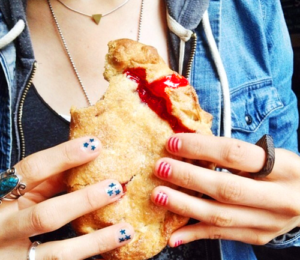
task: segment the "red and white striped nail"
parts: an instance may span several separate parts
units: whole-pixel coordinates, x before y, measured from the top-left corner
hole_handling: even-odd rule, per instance
[[[168,178],[170,175],[171,171],[171,167],[169,163],[165,162],[161,162],[158,168],[157,173],[158,176],[164,178]]]
[[[168,148],[170,151],[175,153],[178,152],[181,145],[181,140],[177,137],[171,137],[168,142]]]
[[[168,201],[168,197],[167,194],[163,193],[164,192],[160,192],[156,195],[155,199],[155,203],[160,205],[164,206],[166,205]]]
[[[174,247],[177,247],[183,244],[183,241],[181,240],[179,240],[175,242]]]

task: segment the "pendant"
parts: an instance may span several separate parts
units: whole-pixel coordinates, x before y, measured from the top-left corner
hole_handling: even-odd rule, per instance
[[[93,14],[92,17],[93,21],[98,25],[99,24],[102,17],[102,14]]]

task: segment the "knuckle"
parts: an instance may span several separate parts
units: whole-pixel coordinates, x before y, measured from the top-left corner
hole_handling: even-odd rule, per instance
[[[208,232],[208,238],[211,239],[223,239],[222,233],[221,233],[220,229],[215,227],[211,227]]]
[[[63,145],[62,152],[62,158],[64,158],[66,164],[68,165],[72,165],[76,160],[75,155],[74,157],[74,152],[71,146],[67,143],[66,145]]]
[[[108,243],[107,239],[106,239],[103,237],[96,236],[98,237],[95,239],[96,247],[97,248],[99,253],[103,253],[111,250],[112,248],[111,249],[111,244]]]
[[[38,233],[43,233],[53,231],[56,227],[56,223],[55,218],[50,212],[47,208],[39,206],[35,206],[31,212],[30,217],[30,222],[34,230]]]
[[[219,199],[224,202],[236,202],[240,201],[242,196],[242,192],[240,184],[237,181],[229,179],[220,189],[219,192]]]
[[[19,172],[21,175],[29,180],[33,178],[35,176],[39,175],[41,171],[40,170],[41,165],[40,167],[39,161],[41,161],[36,158],[37,155],[33,156],[30,156],[26,158],[25,158],[18,164],[18,168]]]
[[[240,163],[244,158],[245,151],[243,148],[243,147],[238,141],[234,140],[230,145],[225,146],[224,150],[223,151],[222,157],[227,164],[230,165],[234,165]]]
[[[283,210],[283,211],[286,215],[293,216],[298,216],[296,217],[300,216],[300,204],[299,207],[297,207],[299,203],[292,200],[292,201],[287,202]]]
[[[218,213],[212,216],[210,220],[210,224],[211,224],[215,226],[226,227],[232,226],[232,222],[233,222],[232,216],[231,216],[226,212],[218,212]]]
[[[291,224],[290,220],[291,220],[289,216],[275,215],[273,219],[270,219],[268,226],[264,229],[268,231],[268,232],[272,232],[272,234],[278,234],[278,236],[283,234],[285,229],[286,229],[287,223]]]
[[[179,203],[177,206],[176,212],[180,215],[185,216],[189,216],[190,209],[189,208],[187,204],[185,203]]]
[[[264,245],[268,243],[271,239],[267,236],[262,234],[257,234],[255,237],[255,239],[253,243],[253,244],[258,245]]]
[[[181,181],[183,186],[186,187],[192,187],[194,182],[193,177],[193,176],[192,172],[186,169],[186,170],[183,171],[182,179],[179,181]]]
[[[99,206],[99,202],[100,192],[98,190],[91,188],[87,188],[85,194],[85,196],[86,202],[89,208],[94,209],[98,208]]]
[[[267,230],[273,232],[279,233],[282,229],[281,225],[278,223],[277,224],[277,220],[274,224],[273,220],[270,224],[269,222],[265,228],[265,230]]]
[[[197,158],[201,158],[202,155],[203,157],[203,146],[201,145],[202,143],[198,140],[194,140],[193,146],[191,147],[193,155]]]

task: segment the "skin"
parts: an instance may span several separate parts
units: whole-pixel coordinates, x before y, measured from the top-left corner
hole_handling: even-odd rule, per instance
[[[111,197],[107,195],[106,190],[109,184],[113,182],[120,185],[117,181],[111,180],[107,180],[90,186],[79,191],[52,198],[56,194],[65,190],[62,179],[65,171],[73,167],[89,162],[99,155],[101,148],[101,144],[92,152],[82,148],[87,137],[67,142],[50,149],[29,156],[15,165],[18,174],[27,185],[24,196],[12,202],[8,202],[4,201],[0,207],[0,224],[1,228],[0,237],[0,251],[1,259],[25,259],[29,248],[31,244],[28,237],[48,232],[53,231],[75,219],[83,215],[96,210],[117,200],[122,196],[122,191],[118,196]],[[82,259],[105,252],[128,243],[130,240],[120,243],[118,240],[120,230],[124,229],[134,237],[134,230],[128,223],[121,223],[97,231],[87,235],[61,241],[55,241],[39,245],[36,249],[36,260],[47,259]]]
[[[199,134],[178,134],[174,136],[180,140],[177,152],[172,151],[167,142],[166,147],[171,153],[185,158],[210,161],[225,168],[235,169],[235,174],[210,170],[184,162],[168,158],[162,158],[156,163],[154,174],[158,177],[185,188],[210,196],[214,200],[210,200],[196,196],[191,196],[176,190],[161,186],[154,189],[151,198],[157,204],[156,195],[163,192],[167,198],[163,206],[176,213],[200,220],[199,224],[184,227],[173,233],[168,244],[173,247],[181,243],[186,243],[199,239],[223,239],[240,241],[251,244],[262,245],[274,238],[300,225],[300,202],[295,198],[299,197],[300,176],[299,172],[300,160],[296,154],[283,149],[276,149],[276,156],[274,168],[270,175],[261,179],[250,178],[245,172],[252,173],[259,171],[263,166],[265,158],[265,153],[261,147],[238,140],[212,136],[203,136]],[[122,193],[112,199],[105,195],[105,188],[114,180],[108,180],[88,187],[76,192],[52,198],[56,194],[64,190],[62,178],[65,171],[94,159],[101,151],[100,144],[93,152],[82,149],[82,145],[87,138],[81,138],[67,142],[50,149],[29,156],[19,163],[15,167],[23,182],[27,184],[26,192],[24,196],[13,202],[4,202],[0,207],[0,224],[1,228],[0,239],[0,255],[5,259],[24,259],[31,244],[28,237],[54,230],[80,216],[88,213],[115,201],[121,197]],[[121,223],[87,235],[61,241],[48,242],[38,246],[36,250],[36,260],[47,259],[81,259],[104,252],[125,244],[131,240],[119,243],[117,237],[120,229],[126,228],[134,238],[134,231],[128,223]],[[170,168],[169,174],[162,175],[159,171],[159,167],[162,162],[169,164]]]
[[[104,206],[118,199],[116,198],[99,200],[109,180],[103,183],[96,184],[79,192],[49,199],[54,195],[64,190],[62,177],[65,170],[87,162],[94,159],[99,153],[100,148],[91,155],[81,152],[82,140],[78,139],[32,155],[19,162],[15,167],[23,182],[27,184],[26,194],[17,201],[11,202],[3,202],[0,208],[0,251],[1,259],[25,259],[31,243],[28,237],[54,230],[80,216]],[[136,39],[137,35],[141,0],[131,0],[123,7],[110,15],[103,17],[100,25],[96,25],[88,18],[68,10],[55,0],[50,0],[76,66],[93,104],[102,97],[107,88],[108,84],[103,77],[105,59],[108,41],[120,38],[127,38]],[[26,10],[27,20],[37,65],[33,83],[39,94],[58,114],[69,114],[71,106],[86,107],[87,103],[76,78],[57,32],[46,0],[28,0]],[[131,231],[132,237],[134,233],[130,225],[123,223],[93,233],[89,235],[58,242],[44,243],[36,248],[36,260],[45,259],[82,259],[105,252],[129,242],[119,243],[117,238],[119,230],[124,227]],[[162,1],[152,0],[145,3],[141,41],[154,46],[159,49],[163,58],[168,61],[166,36],[165,13]],[[121,4],[124,0],[101,1],[97,0],[63,0],[67,5],[86,13],[105,13],[110,11]]]
[[[300,195],[300,175],[299,171],[300,159],[296,154],[283,149],[275,149],[276,157],[273,170],[266,178],[251,178],[248,173],[254,173],[262,169],[265,159],[265,153],[262,148],[239,140],[195,134],[179,134],[175,136],[180,139],[178,151],[173,152],[167,144],[167,149],[173,154],[181,157],[198,160],[206,160],[215,163],[219,166],[230,169],[234,169],[235,174],[220,172],[203,168],[187,163],[167,158],[163,158],[157,162],[155,169],[156,176],[182,187],[207,195],[213,200],[188,195],[179,191],[173,190],[167,187],[157,187],[152,193],[152,201],[157,204],[156,195],[162,192],[167,196],[165,207],[173,212],[199,220],[198,224],[181,228],[172,234],[169,242],[170,246],[175,246],[177,240],[186,243],[199,239],[221,239],[234,240],[256,245],[264,245],[274,238],[300,226],[300,203],[298,199]],[[161,162],[169,163],[171,169],[168,175],[163,177],[158,170]]]
[[[137,39],[137,35],[141,0],[131,0],[124,6],[115,12],[102,18],[101,22],[98,26],[89,18],[73,12],[62,6],[59,2],[52,0],[51,2],[68,47],[89,96],[93,105],[101,98],[108,87],[108,83],[103,77],[105,58],[108,49],[107,45],[109,41],[121,38]],[[35,57],[38,65],[33,82],[39,94],[58,114],[69,114],[70,106],[83,107],[88,105],[62,44],[48,6],[46,0],[28,0],[27,17],[31,35]],[[157,0],[145,1],[141,37],[140,41],[157,48],[166,62],[168,61],[167,46],[167,37],[163,1]],[[63,2],[77,10],[90,14],[97,12],[105,13],[120,5],[124,0],[103,1],[95,0],[81,0],[64,0]]]
[[[172,234],[169,243],[172,247],[179,241],[186,243],[198,239],[228,239],[261,245],[299,225],[300,206],[299,197],[300,174],[298,172],[300,161],[297,155],[282,149],[276,149],[276,162],[272,173],[264,179],[249,178],[248,172],[257,172],[262,168],[265,158],[264,152],[260,147],[237,140],[194,134],[182,134],[176,135],[182,143],[177,152],[169,152],[186,158],[210,161],[229,169],[234,169],[235,174],[221,173],[164,157],[158,162],[153,173],[162,178],[157,171],[162,160],[171,166],[171,174],[163,179],[178,185],[209,196],[215,200],[190,196],[166,187],[158,187],[154,190],[151,198],[154,202],[158,193],[163,191],[167,196],[166,205],[162,206],[176,213],[198,219],[202,222],[191,227],[183,227]],[[0,251],[1,259],[25,259],[31,243],[28,237],[54,230],[80,216],[114,202],[118,197],[110,198],[103,196],[106,186],[111,180],[92,185],[82,190],[73,193],[52,198],[56,194],[65,190],[62,179],[65,171],[94,159],[101,151],[100,145],[93,153],[82,150],[83,139],[77,139],[32,155],[19,162],[15,167],[23,182],[27,184],[24,196],[13,202],[3,202],[0,208]],[[89,19],[70,12],[56,2],[52,1],[58,18],[73,57],[93,103],[101,97],[108,86],[102,76],[108,40],[124,37],[135,39],[138,21],[138,11],[130,12],[140,5],[140,0],[132,0],[117,12],[104,18],[99,27],[93,24]],[[29,0],[27,10],[28,22],[38,66],[33,82],[42,98],[59,114],[67,114],[72,105],[80,107],[87,105],[55,30],[46,1]],[[85,236],[60,241],[46,242],[36,248],[36,260],[49,259],[83,259],[112,249],[130,242],[118,243],[116,232],[125,227],[134,235],[131,225],[123,223],[106,228]],[[162,26],[165,13],[158,0],[146,1],[143,30],[146,34],[142,32],[142,42],[155,46],[167,62],[167,55],[166,26]],[[96,10],[110,10],[121,2],[90,0],[88,6],[84,0],[65,0],[67,4],[88,13],[92,13]],[[113,24],[126,24],[125,28],[120,26],[109,26]]]

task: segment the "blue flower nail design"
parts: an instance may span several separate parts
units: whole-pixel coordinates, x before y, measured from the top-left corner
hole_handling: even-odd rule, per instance
[[[127,230],[124,229],[120,230],[121,237],[119,237],[119,241],[120,243],[131,239],[131,235],[127,234],[126,235],[126,231]]]
[[[115,187],[117,185],[113,183],[112,183],[108,186],[111,188]]]
[[[120,194],[121,192],[119,185],[118,185],[114,183],[110,183],[108,186],[107,191],[106,189],[107,194],[111,197],[112,196],[116,196]]]
[[[98,144],[95,140],[95,139],[92,138],[88,140],[89,141],[84,142],[83,146],[84,148],[88,148],[92,151],[93,151],[97,148]]]

